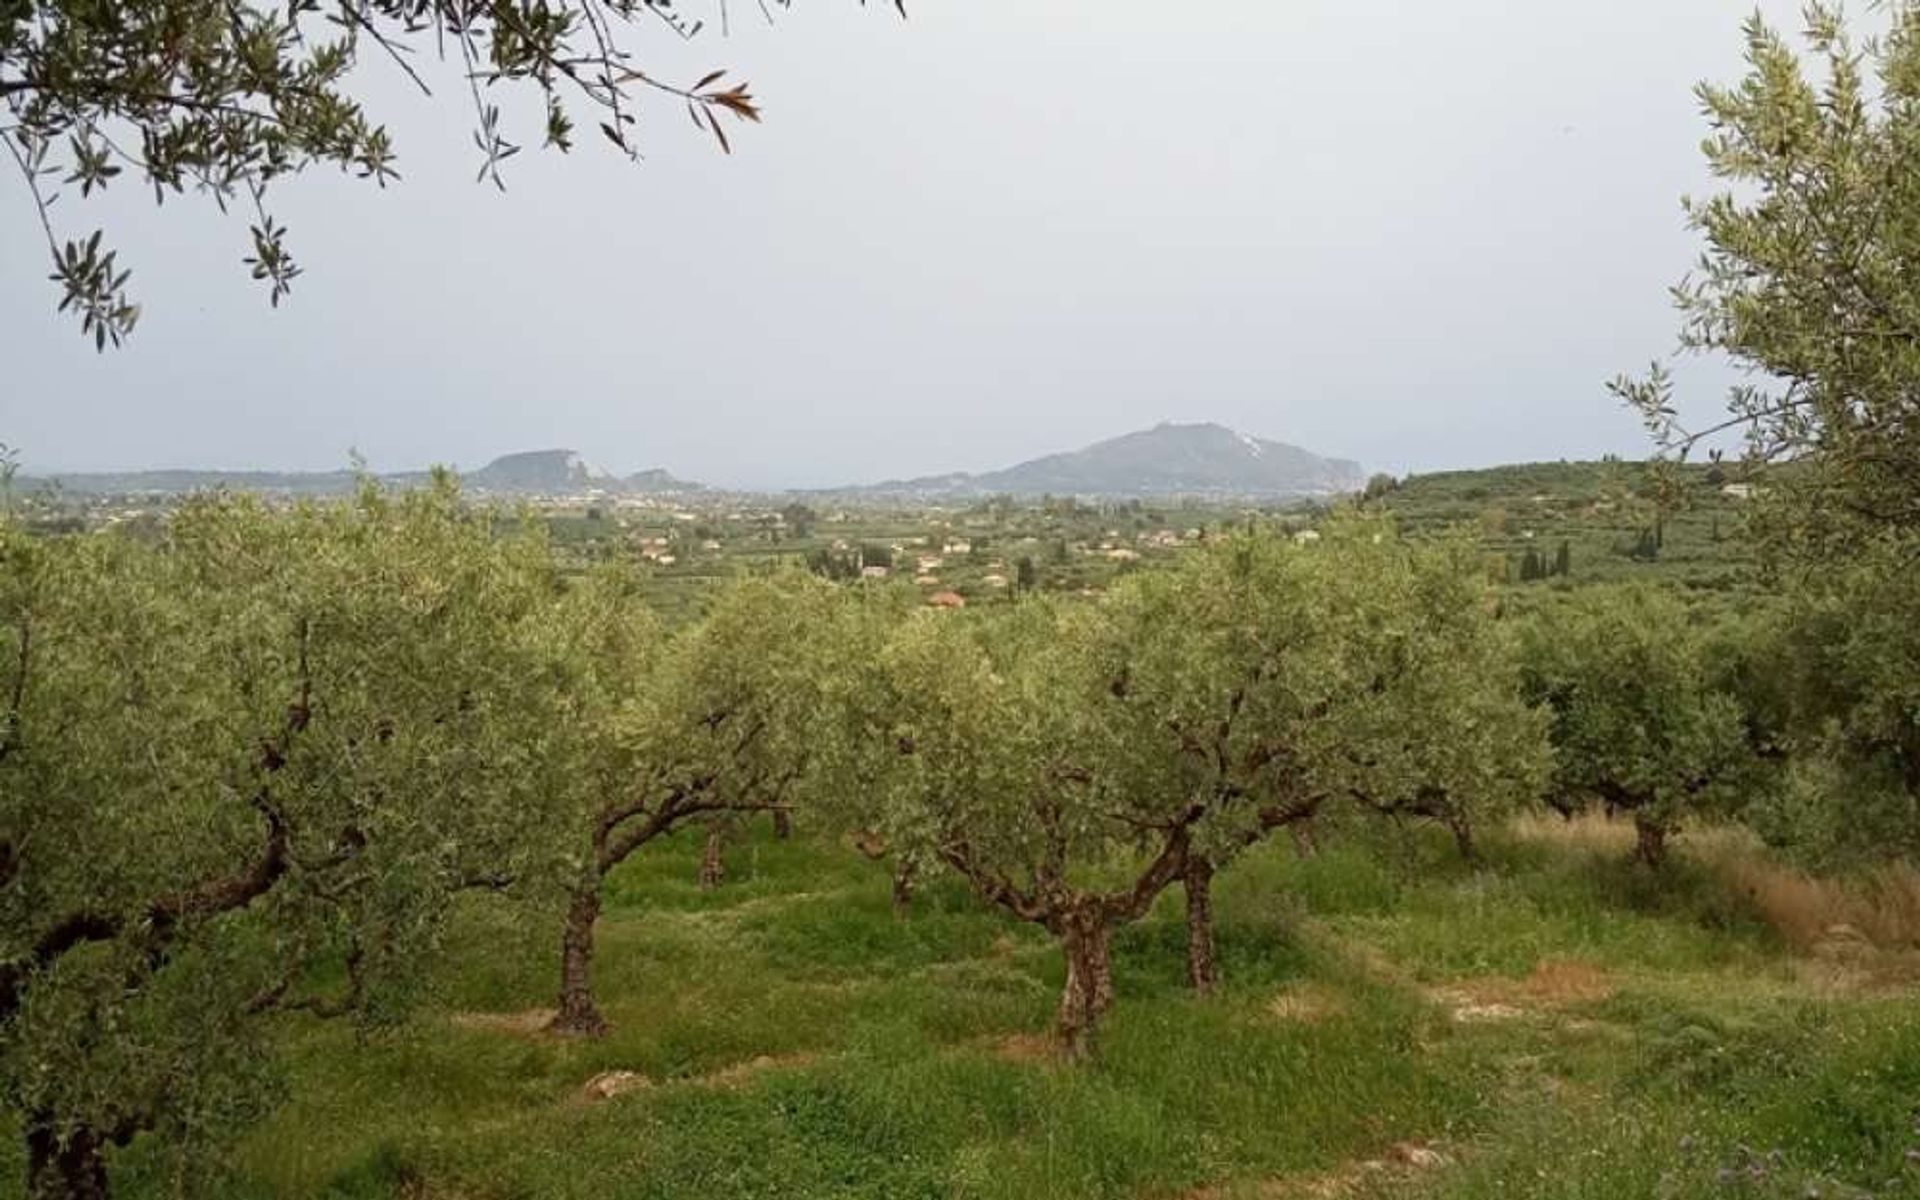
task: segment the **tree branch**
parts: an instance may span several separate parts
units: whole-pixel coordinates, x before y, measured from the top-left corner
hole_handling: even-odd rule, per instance
[[[0,725],[0,762],[4,761],[18,743],[30,665],[32,627],[30,621],[23,619],[21,624],[15,676],[12,682],[8,711]]]
[[[1159,854],[1128,890],[1099,897],[1097,902],[1106,918],[1115,921],[1133,921],[1144,915],[1163,890],[1182,874],[1190,853],[1190,825],[1205,809],[1197,805],[1189,809],[1189,818],[1177,824],[1170,832]]]
[[[968,880],[985,899],[1003,906],[1023,920],[1031,922],[1044,922],[1053,914],[1053,907],[1044,903],[1039,897],[1023,893],[1008,880],[976,863],[967,844],[963,840],[939,846],[936,851],[939,858]]]
[[[148,969],[157,969],[166,959],[181,922],[242,909],[273,888],[293,865],[290,830],[271,802],[268,788],[264,783],[249,803],[267,822],[266,838],[259,856],[236,873],[207,879],[149,901],[131,927],[126,914],[82,910],[69,914],[44,933],[24,959],[0,965],[0,1025],[6,1025],[16,1015],[30,977],[81,945],[123,937],[130,929],[139,931]],[[311,684],[308,655],[310,624],[304,617],[299,624],[299,681],[296,701],[289,707],[285,729],[280,739],[263,742],[258,768],[269,777],[284,765],[288,741],[308,727],[311,715]],[[345,862],[352,852],[337,853],[336,861]]]

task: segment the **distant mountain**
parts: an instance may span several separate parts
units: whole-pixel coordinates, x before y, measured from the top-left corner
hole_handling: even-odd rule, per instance
[[[556,449],[508,454],[461,476],[463,486],[478,493],[568,495],[596,491],[619,494],[673,493],[704,490],[703,485],[682,481],[657,468],[622,478],[595,468],[574,450]],[[187,469],[65,474],[21,478],[22,486],[53,484],[68,492],[82,494],[129,494],[182,493],[216,488],[293,495],[330,495],[350,492],[358,477],[350,471],[308,472],[222,471]],[[429,477],[424,471],[378,475],[383,482],[400,487],[419,486]]]
[[[140,471],[22,474],[16,482],[20,488],[56,487],[65,492],[83,495],[157,494],[185,493],[223,488],[234,491],[295,495],[332,495],[350,492],[357,477],[350,471],[311,472],[228,471],[199,469],[157,469]],[[410,478],[424,480],[424,474]]]
[[[631,493],[665,493],[707,490],[706,485],[678,479],[663,468],[654,468],[626,476],[618,489]]]
[[[477,490],[512,492],[563,492],[584,491],[594,488],[607,489],[619,482],[614,476],[591,465],[578,452],[562,449],[514,453],[498,457],[481,469],[463,477],[465,484]]]
[[[1163,424],[1069,452],[1045,456],[1001,470],[979,474],[953,473],[815,492],[838,496],[909,500],[974,497],[997,494],[1129,497],[1164,496],[1222,499],[1279,499],[1315,497],[1360,489],[1366,481],[1360,466],[1352,461],[1324,458],[1296,446],[1249,436],[1216,424]],[[571,449],[545,449],[508,454],[461,476],[463,486],[477,494],[571,496],[594,492],[616,495],[668,495],[708,491],[702,484],[683,481],[658,467],[623,477],[605,472]],[[172,494],[219,488],[287,495],[338,495],[350,492],[358,477],[351,471],[305,472],[224,471],[191,469],[22,476],[20,486],[56,485],[69,493],[96,495]],[[422,485],[426,472],[381,474],[380,480],[396,488]]]
[[[1211,423],[1162,425],[1103,441],[1077,451],[1051,455],[985,474],[951,474],[882,483],[862,490],[876,493],[933,495],[1036,494],[1126,496],[1169,495],[1278,498],[1323,495],[1361,489],[1366,480],[1359,463],[1321,457],[1296,446],[1258,438]]]

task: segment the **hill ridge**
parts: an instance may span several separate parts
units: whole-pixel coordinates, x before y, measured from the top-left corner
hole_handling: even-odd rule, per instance
[[[975,474],[960,472],[889,481],[850,490],[873,493],[936,494],[1204,495],[1277,497],[1327,495],[1364,487],[1365,474],[1358,462],[1321,456],[1289,443],[1259,438],[1213,422],[1178,423],[1165,420],[1152,427],[1118,435],[1075,450],[1043,455],[999,470]]]

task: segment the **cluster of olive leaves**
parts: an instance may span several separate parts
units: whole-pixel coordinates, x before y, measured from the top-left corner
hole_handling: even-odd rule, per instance
[[[226,0],[133,0],[105,5],[83,0],[0,0],[0,138],[34,205],[48,245],[64,311],[74,312],[98,349],[118,344],[135,329],[141,310],[128,293],[129,274],[100,230],[74,237],[60,233],[61,200],[76,192],[83,198],[130,174],[151,188],[157,202],[191,191],[251,214],[246,265],[276,307],[302,272],[267,204],[274,183],[309,166],[329,165],[382,186],[398,178],[394,142],[353,93],[352,72],[366,55],[383,59],[430,95],[429,68],[457,81],[472,106],[480,179],[502,185],[501,165],[522,148],[507,133],[496,98],[511,84],[533,89],[544,106],[544,144],[565,151],[573,145],[575,110],[591,111],[606,139],[634,158],[637,111],[644,96],[681,101],[699,125],[729,150],[722,120],[759,121],[760,108],[747,87],[716,71],[685,87],[648,75],[630,47],[646,24],[682,40],[698,37],[709,23],[680,14],[671,0]],[[759,0],[760,13],[771,18],[768,2],[786,8],[792,0]],[[724,24],[727,0],[715,0]]]

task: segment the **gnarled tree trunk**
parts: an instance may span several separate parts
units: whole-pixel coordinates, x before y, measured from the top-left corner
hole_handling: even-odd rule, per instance
[[[781,807],[772,809],[772,818],[773,828],[776,838],[780,840],[787,840],[791,838],[793,830],[791,814],[788,809]]]
[[[1636,837],[1635,858],[1650,868],[1658,869],[1665,863],[1667,855],[1667,839],[1669,831],[1666,826],[1650,820],[1635,817]]]
[[[724,882],[726,872],[724,859],[725,829],[717,822],[709,826],[699,878],[699,884],[702,890],[713,890]]]
[[[909,857],[903,855],[897,862],[892,881],[892,908],[895,918],[905,920],[911,913],[911,904],[917,881],[917,864]]]
[[[1306,818],[1293,822],[1290,826],[1290,832],[1297,856],[1302,859],[1312,859],[1318,852],[1319,848],[1312,818]]]
[[[1110,952],[1111,926],[1103,913],[1090,907],[1068,912],[1054,924],[1066,958],[1067,974],[1059,1011],[1057,1032],[1064,1052],[1069,1058],[1080,1059],[1091,1053],[1093,1039],[1099,1019],[1112,1004],[1113,990]]]
[[[1202,996],[1210,995],[1218,982],[1211,889],[1215,869],[1211,861],[1198,853],[1187,858],[1182,877],[1186,903],[1187,949],[1189,983]]]
[[[555,1032],[594,1037],[605,1035],[609,1027],[594,1001],[591,973],[595,928],[601,905],[598,878],[578,886],[572,895],[563,932],[561,978],[557,1013],[549,1026]]]
[[[107,1200],[109,1194],[105,1160],[105,1139],[86,1127],[73,1131],[62,1141],[48,1120],[38,1117],[29,1124],[25,1137],[28,1161],[27,1194],[30,1200]]]
[[[1461,857],[1469,864],[1477,866],[1482,862],[1471,824],[1463,813],[1453,812],[1444,817],[1444,823],[1452,834]]]

